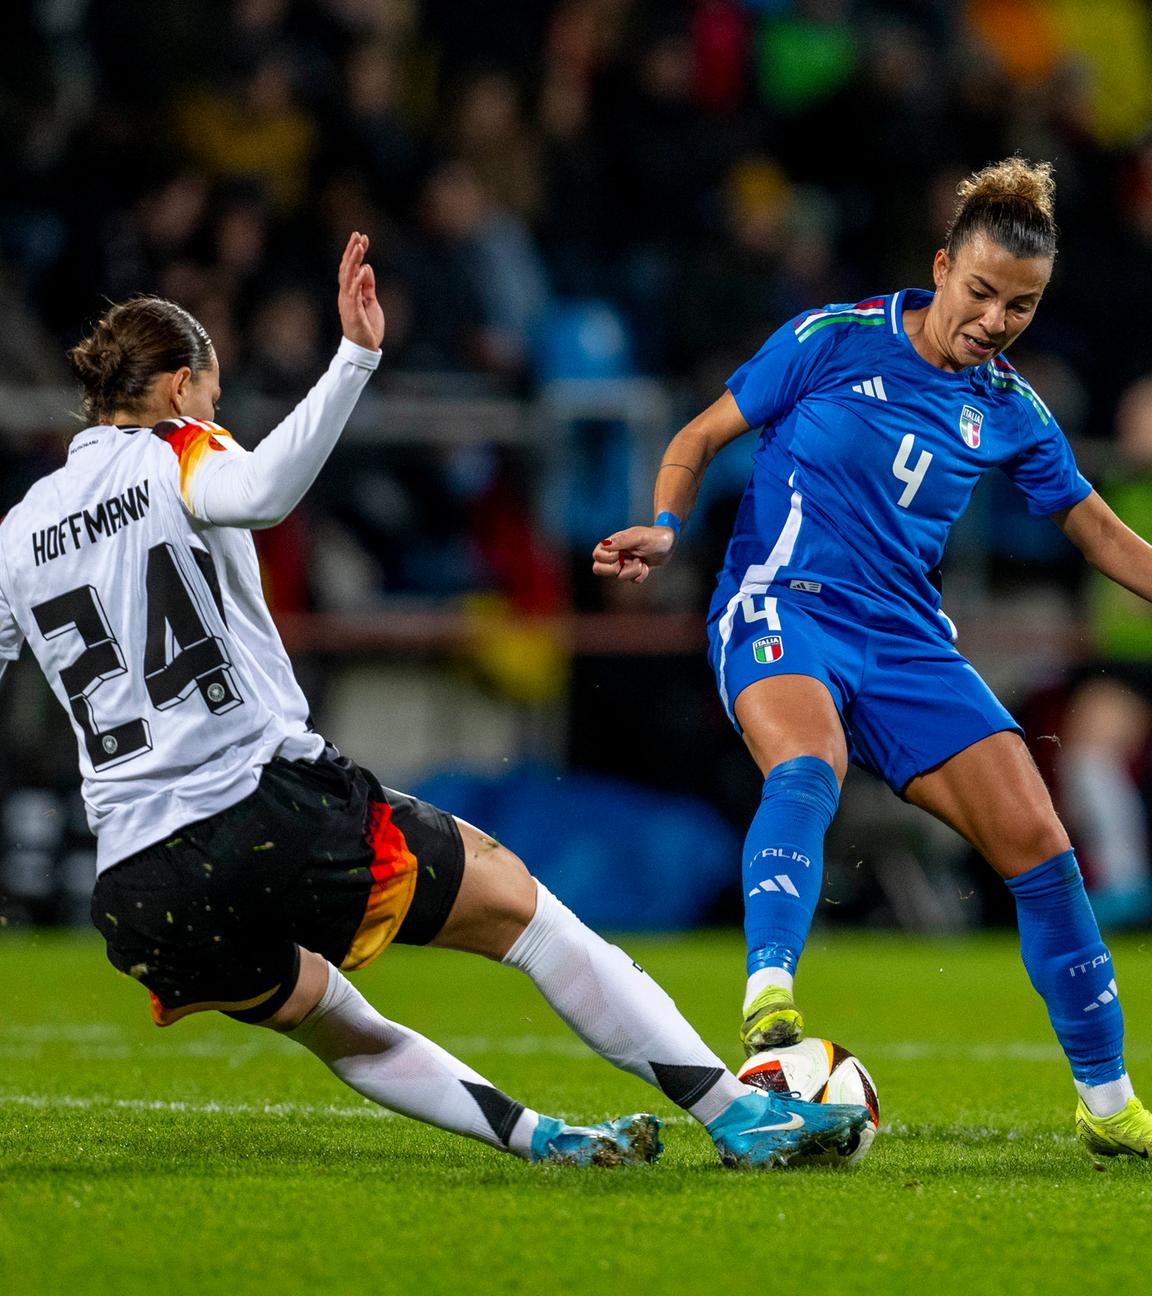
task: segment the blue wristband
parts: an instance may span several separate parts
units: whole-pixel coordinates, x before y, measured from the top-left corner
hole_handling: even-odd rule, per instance
[[[676,537],[679,537],[683,524],[681,518],[669,511],[663,511],[655,518],[654,526],[663,526],[672,529]]]

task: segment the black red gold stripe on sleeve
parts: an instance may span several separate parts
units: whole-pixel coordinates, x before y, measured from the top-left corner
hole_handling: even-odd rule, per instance
[[[190,508],[189,488],[197,470],[207,455],[213,452],[224,452],[236,445],[230,433],[224,428],[209,421],[182,418],[163,421],[153,428],[153,433],[167,444],[176,456],[180,467],[180,491],[185,502]]]

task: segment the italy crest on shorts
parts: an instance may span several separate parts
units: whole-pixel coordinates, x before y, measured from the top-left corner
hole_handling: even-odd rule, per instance
[[[960,417],[959,426],[964,442],[972,449],[979,448],[981,441],[981,429],[984,416],[981,410],[965,404]]]
[[[782,635],[772,634],[755,640],[752,646],[755,659],[760,664],[771,664],[781,659],[783,655]]]

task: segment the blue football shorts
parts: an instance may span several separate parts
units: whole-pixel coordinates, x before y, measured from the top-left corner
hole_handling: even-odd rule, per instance
[[[900,795],[911,779],[995,732],[1023,732],[965,657],[944,637],[868,627],[861,617],[808,594],[781,591],[732,599],[708,624],[709,658],[728,717],[740,732],[733,707],[739,694],[753,682],[774,676],[801,675],[818,679],[828,688],[842,719],[851,762],[877,775]]]

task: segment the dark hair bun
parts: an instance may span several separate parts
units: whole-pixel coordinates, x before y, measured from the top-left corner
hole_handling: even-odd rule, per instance
[[[73,373],[85,389],[102,392],[114,387],[116,377],[123,369],[126,357],[122,346],[111,329],[102,321],[91,336],[70,350],[68,356]]]
[[[118,411],[142,411],[153,379],[161,373],[173,373],[185,366],[197,374],[210,367],[214,359],[210,339],[200,323],[175,303],[156,297],[139,297],[111,307],[97,323],[90,334],[67,353],[71,368],[83,391],[83,415],[94,422],[112,417]]]

